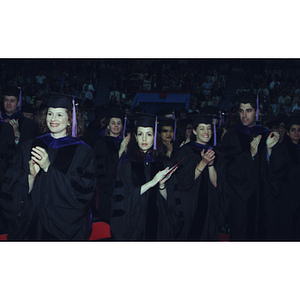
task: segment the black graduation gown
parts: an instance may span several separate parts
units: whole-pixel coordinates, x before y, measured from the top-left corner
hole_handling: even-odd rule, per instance
[[[176,174],[180,189],[180,195],[182,202],[184,218],[184,226],[178,237],[179,240],[198,240],[200,241],[219,240],[219,228],[224,224],[227,207],[225,196],[225,161],[222,154],[218,151],[214,150],[216,154],[214,165],[217,175],[217,188],[214,187],[209,178],[208,166],[204,168],[199,177],[195,181],[195,169],[202,159],[201,152],[204,149],[212,148],[207,145],[206,147],[194,142],[189,142],[181,147],[175,156],[175,161],[178,162],[185,158],[180,164]]]
[[[300,200],[299,196],[300,162],[300,146],[293,144],[290,138],[286,137],[282,143],[276,145],[273,149],[268,163],[265,163],[264,171],[266,176],[268,179],[268,186],[272,194],[271,234],[270,240],[300,240]]]
[[[165,161],[156,161],[150,153],[145,156],[144,162],[135,162],[130,155],[126,155],[120,162],[117,171],[114,187],[112,208],[111,229],[113,236],[116,240],[131,240],[135,241],[140,240],[150,241],[159,240],[174,240],[178,231],[182,225],[182,211],[178,188],[175,176],[173,176],[166,182],[167,196],[167,201],[162,197],[160,193],[157,185],[140,196],[141,186],[152,179],[158,171],[166,167]]]
[[[105,136],[95,144],[94,150],[95,154],[97,168],[96,171],[98,191],[98,209],[97,211],[101,221],[103,221],[109,224],[111,215],[111,199],[113,191],[113,184],[115,177],[117,165],[119,161],[119,154],[118,154],[122,140],[121,136],[117,138],[109,136]]]
[[[265,207],[265,184],[261,175],[261,164],[262,160],[266,160],[266,150],[265,145],[267,137],[270,134],[268,129],[258,125],[250,128],[241,124],[237,124],[225,134],[221,145],[221,149],[226,161],[226,192],[229,202],[228,220],[230,228],[230,240],[263,240],[267,238]],[[250,151],[250,144],[255,136],[262,135],[257,154],[252,158]]]
[[[8,220],[8,239],[13,240],[83,240],[88,238],[88,232],[90,221],[90,204],[96,184],[94,155],[93,150],[79,139],[67,137],[59,139],[53,139],[49,133],[32,141],[25,142],[15,158],[13,163],[13,167],[8,170],[2,190],[0,199],[3,212]],[[42,170],[37,174],[32,191],[28,195],[28,184],[29,164],[31,148],[37,145],[44,147],[47,151],[50,160],[50,164],[47,174]]]
[[[1,191],[2,184],[4,177],[14,158],[15,140],[13,129],[11,125],[1,120],[0,121],[0,189]],[[6,230],[6,226],[4,222],[4,218],[1,213],[1,209],[0,212],[0,233],[4,233]]]

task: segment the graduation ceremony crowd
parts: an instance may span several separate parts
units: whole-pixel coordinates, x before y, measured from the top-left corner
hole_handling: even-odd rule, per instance
[[[0,134],[0,234],[7,234],[8,240],[27,241],[88,240],[94,222],[101,221],[109,225],[111,236],[104,241],[219,241],[221,232],[228,234],[230,241],[296,241],[300,239],[300,202],[299,198],[300,160],[300,83],[297,70],[292,61],[235,60],[74,60],[8,61],[2,60],[0,85],[1,101]],[[138,105],[132,106],[134,96],[137,91],[150,93],[154,91],[190,93],[190,107],[178,110],[168,104],[151,114]],[[104,105],[94,105],[99,85],[99,75],[107,73],[111,74],[111,87]],[[241,74],[227,109],[221,111],[220,107],[231,71]]]

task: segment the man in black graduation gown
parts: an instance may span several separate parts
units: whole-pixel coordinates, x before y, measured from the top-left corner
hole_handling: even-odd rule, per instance
[[[229,207],[228,220],[230,228],[230,240],[263,240],[267,238],[267,227],[264,203],[265,197],[265,185],[260,171],[261,165],[261,160],[266,159],[266,143],[270,141],[272,137],[268,129],[256,124],[256,118],[257,108],[256,95],[246,92],[239,94],[239,106],[240,122],[232,127],[224,136],[221,146],[221,151],[224,155],[226,162],[226,189],[229,202]]]
[[[4,92],[4,103],[3,101],[4,112],[2,115],[4,120],[12,126],[14,131],[16,147],[17,152],[21,146],[25,141],[33,139],[38,135],[37,127],[34,121],[27,118],[18,110],[20,105],[19,98],[20,94],[20,90],[15,87],[7,87]]]

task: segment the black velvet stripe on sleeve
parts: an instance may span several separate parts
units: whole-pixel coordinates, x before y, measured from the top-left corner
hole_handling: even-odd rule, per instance
[[[65,174],[67,173],[73,160],[74,154],[78,146],[79,145],[71,145],[69,146],[61,147],[56,157],[54,163],[53,161],[53,166],[54,166],[60,171]]]

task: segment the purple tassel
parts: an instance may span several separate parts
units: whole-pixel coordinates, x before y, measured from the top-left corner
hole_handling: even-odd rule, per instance
[[[221,126],[222,118],[222,112],[220,108],[220,115],[219,120],[220,118],[219,122],[219,126]]]
[[[258,121],[259,115],[259,97],[257,93],[257,106],[256,117],[256,121]]]
[[[157,150],[157,145],[156,141],[157,135],[157,115],[156,118],[155,124],[154,139],[154,144],[153,149],[156,150]]]
[[[72,137],[77,137],[77,124],[76,113],[75,100],[74,97],[72,102],[73,104],[73,113],[72,128]]]
[[[125,136],[126,130],[127,116],[127,112],[125,116],[124,125],[123,136]]]
[[[21,111],[22,97],[22,90],[20,87],[19,98],[19,111]]]
[[[214,120],[214,146],[218,145],[217,144],[217,140],[216,129],[216,120]]]
[[[174,127],[174,132],[173,141],[175,141],[176,135],[176,126],[177,128],[176,124],[176,120],[175,113],[173,110],[173,116],[175,124]]]

